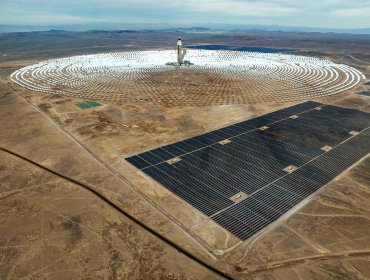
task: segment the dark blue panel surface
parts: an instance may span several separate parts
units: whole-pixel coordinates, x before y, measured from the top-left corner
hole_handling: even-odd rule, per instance
[[[127,158],[128,162],[140,169],[175,194],[193,206],[239,238],[244,240],[254,235],[289,211],[345,170],[370,152],[370,114],[355,110],[336,107],[313,102],[306,102],[253,119],[242,122],[134,156]],[[297,168],[294,172],[288,173],[284,170],[291,165]],[[181,159],[169,165],[166,161],[176,157]],[[325,145],[334,148],[327,152],[321,150]],[[242,193],[243,198],[235,203],[235,197]],[[268,126],[267,130],[260,130],[261,126]],[[349,133],[354,131],[360,133],[355,136]],[[298,114],[298,118],[290,117]]]

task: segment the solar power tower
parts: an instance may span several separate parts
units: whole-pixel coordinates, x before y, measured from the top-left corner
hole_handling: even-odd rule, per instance
[[[187,51],[182,48],[182,41],[180,36],[178,39],[177,46],[177,50],[178,64],[181,65],[184,63],[184,59],[186,52]]]

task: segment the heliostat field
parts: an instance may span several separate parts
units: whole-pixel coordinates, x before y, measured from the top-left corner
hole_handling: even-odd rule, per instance
[[[90,55],[76,56],[45,61],[25,67],[13,73],[11,79],[19,85],[38,92],[95,100],[103,100],[117,102],[140,102],[170,106],[199,106],[233,104],[251,104],[267,102],[282,102],[298,100],[307,100],[313,98],[335,94],[349,89],[360,83],[366,77],[356,69],[343,64],[337,64],[324,59],[286,54],[211,50],[202,50],[190,49],[185,58],[191,61],[193,65],[186,67],[174,67],[165,63],[176,60],[176,51],[143,51],[106,53]]]

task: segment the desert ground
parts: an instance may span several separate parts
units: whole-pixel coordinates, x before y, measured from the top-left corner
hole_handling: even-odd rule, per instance
[[[210,34],[165,32],[93,32],[79,33],[56,31],[50,32],[0,34],[0,130],[0,279],[222,279],[226,277],[233,279],[370,279],[370,155],[364,158],[321,189],[318,193],[259,234],[245,241],[240,240],[124,160],[126,157],[280,109],[300,102],[268,102],[220,105],[206,104],[173,106],[138,102],[131,103],[99,101],[101,106],[83,110],[75,105],[86,100],[34,92],[13,84],[9,77],[17,69],[47,59],[94,53],[133,50],[169,49],[177,35],[187,39],[188,44],[220,44],[294,49],[297,54],[328,58],[337,63],[344,63],[361,71],[369,79],[352,89],[329,97],[313,99],[318,102],[370,113],[370,97],[358,94],[370,89],[370,52],[368,48],[370,36],[271,32]],[[156,77],[156,85],[160,86],[167,77]],[[199,80],[199,75],[180,73],[187,77]],[[204,83],[204,76],[198,83]]]

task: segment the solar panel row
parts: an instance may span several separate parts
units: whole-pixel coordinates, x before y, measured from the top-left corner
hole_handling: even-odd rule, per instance
[[[300,168],[296,171],[278,180],[239,203],[212,217],[213,220],[244,241],[258,232],[266,226],[273,222],[330,181],[336,176],[348,168],[370,152],[370,128],[359,135],[350,139],[327,153],[326,153]]]
[[[369,114],[353,110],[335,107],[313,102],[307,102],[260,117],[236,124],[128,158],[127,160],[167,188],[208,216],[241,239],[245,240],[278,218],[369,152],[370,152],[369,134],[368,130],[362,131],[370,126]],[[236,203],[232,198],[242,192],[248,196],[245,200]],[[299,167],[289,175],[285,170],[288,166]],[[326,153],[321,149],[325,146],[333,149]],[[169,163],[165,162],[175,157],[182,159]],[[255,128],[268,125],[267,129],[263,131]],[[217,142],[228,140],[221,144]]]
[[[145,172],[160,183],[173,192],[205,214],[209,216],[215,213],[228,206],[233,204],[233,202],[212,190],[199,183],[194,181],[190,179],[186,179],[177,177],[172,177],[166,173],[165,163],[161,166],[154,166],[146,169]]]
[[[173,144],[169,145],[146,152],[139,155],[127,158],[126,160],[138,168],[141,169],[166,161],[170,159],[216,143],[225,139],[239,135],[256,129],[265,125],[288,117],[297,113],[317,107],[323,104],[309,101],[309,102],[302,103],[294,106],[270,113],[266,115],[242,122],[223,128]]]

